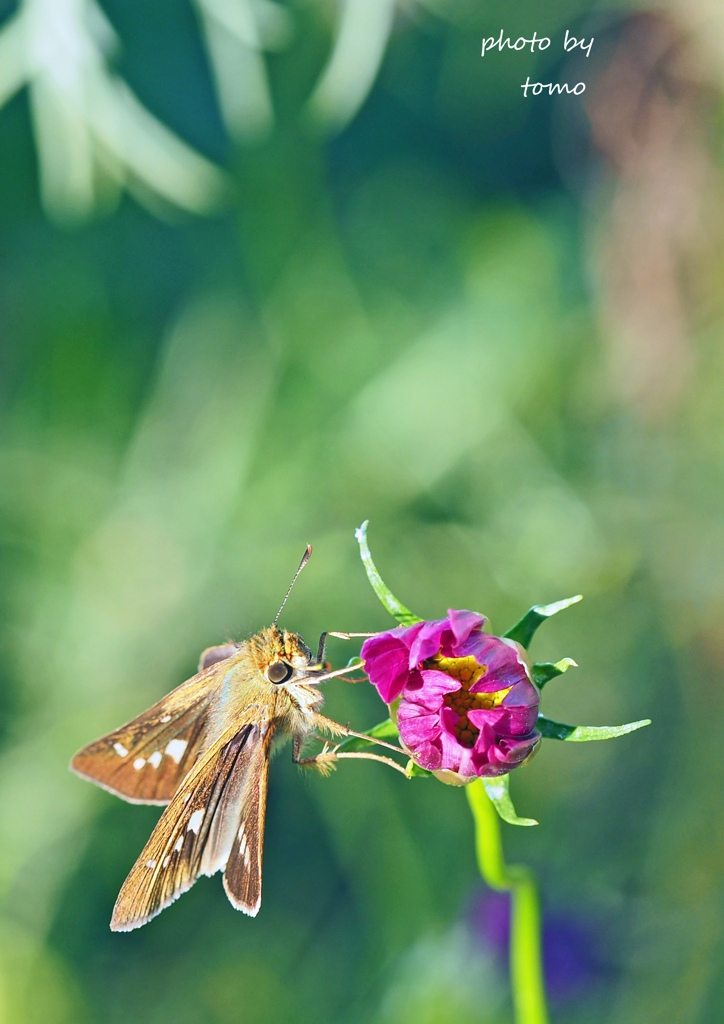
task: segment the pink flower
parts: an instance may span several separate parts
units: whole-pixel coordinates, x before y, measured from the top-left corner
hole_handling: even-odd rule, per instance
[[[400,698],[397,719],[401,740],[417,763],[449,782],[466,783],[479,776],[503,776],[531,756],[541,737],[536,728],[540,692],[531,680],[526,652],[518,643],[482,632],[485,617],[469,611],[449,609],[447,618],[393,629],[366,640],[361,651],[367,675],[387,705]]]

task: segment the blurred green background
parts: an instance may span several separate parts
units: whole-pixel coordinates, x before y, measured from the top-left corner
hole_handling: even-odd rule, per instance
[[[128,805],[68,773],[75,749],[133,716],[193,673],[200,650],[270,623],[307,541],[316,548],[281,620],[314,644],[321,629],[376,630],[390,624],[364,578],[352,530],[369,517],[371,549],[388,584],[417,613],[436,618],[450,606],[482,610],[501,633],[530,606],[582,592],[586,600],[545,625],[533,643],[537,661],[572,656],[582,666],[548,685],[542,707],[551,718],[590,725],[653,718],[645,732],[606,744],[546,744],[511,784],[518,812],[541,820],[538,829],[503,828],[508,857],[532,864],[541,879],[553,1021],[706,1023],[724,1018],[722,668],[724,610],[721,87],[724,73],[724,14],[716,3],[505,2],[260,0],[30,0],[0,3],[0,323],[1,363],[0,1016],[13,1024],[200,1022],[431,1024],[512,1021],[503,954],[505,915],[476,879],[470,815],[461,791],[353,762],[328,779],[300,775],[285,752],[272,764],[262,913],[251,921],[229,907],[219,878],[205,879],[143,930],[113,935],[107,926],[118,889],[158,818],[158,809]],[[362,729],[383,716],[371,687],[329,684],[327,712]],[[547,51],[480,54],[481,37],[550,36]],[[520,84],[585,81],[582,97],[522,97]],[[563,53],[564,30],[595,41],[590,57]],[[358,649],[337,640],[328,649],[336,667]]]

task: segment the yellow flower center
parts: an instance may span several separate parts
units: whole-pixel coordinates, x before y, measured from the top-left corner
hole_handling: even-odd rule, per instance
[[[454,727],[457,740],[462,745],[469,748],[473,747],[480,730],[468,718],[468,711],[480,709],[491,709],[500,705],[512,686],[498,691],[481,693],[471,693],[469,688],[487,672],[487,666],[478,664],[473,656],[458,658],[445,658],[440,653],[422,663],[422,668],[439,670],[461,682],[461,689],[444,695],[443,704],[456,712],[458,719]]]

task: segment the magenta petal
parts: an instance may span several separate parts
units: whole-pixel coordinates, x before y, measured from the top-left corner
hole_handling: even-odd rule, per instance
[[[415,695],[423,691],[424,685],[423,675],[419,669],[414,669],[408,672],[403,691],[408,699],[415,700]]]
[[[446,620],[437,620],[423,623],[409,648],[409,667],[412,668],[437,654],[441,647],[442,633],[447,624]]]
[[[451,708],[443,705],[439,716],[443,731],[445,731],[452,736],[455,737],[455,729],[458,719],[458,714]]]
[[[428,712],[416,705],[411,704],[403,698],[398,709],[398,724],[401,740],[422,766],[428,770],[435,770],[441,767],[441,745],[440,738],[441,730],[439,714]]]
[[[418,627],[404,628],[400,627],[394,630],[385,632],[366,640],[362,646],[361,653],[367,675],[385,703],[390,703],[398,696],[406,682],[409,672],[408,663],[407,634]]]
[[[519,664],[516,649],[503,642],[503,638],[495,638],[499,641],[494,646],[489,657],[489,663],[492,669],[504,671],[509,666]]]
[[[475,777],[478,773],[475,762],[474,751],[470,748],[464,747],[458,744],[458,748],[455,759],[458,765],[455,770],[461,775],[469,777]],[[446,768],[445,759],[445,752],[443,749],[442,768]]]
[[[526,678],[515,684],[509,692],[504,698],[502,704],[505,707],[517,706],[537,708],[539,703],[539,692],[535,686]]]
[[[413,687],[408,684],[403,691],[406,699],[438,711],[442,703],[442,699],[446,693],[456,692],[461,688],[458,680],[441,671],[433,669],[424,669],[416,673],[411,673],[411,677],[416,676],[422,679],[422,688]]]
[[[458,717],[450,708],[444,707],[441,715],[442,729],[441,733],[442,749],[442,767],[449,770],[458,771],[460,766],[462,747],[456,737],[454,729]]]
[[[489,671],[486,674],[470,686],[471,693],[493,693],[510,688],[523,679],[511,678],[507,673],[501,677],[501,674],[494,674]]]
[[[367,644],[363,645],[362,654],[365,670],[371,682],[377,689],[382,700],[388,704],[394,700],[402,690],[408,678],[407,652],[403,645],[380,644],[374,649],[364,651]]]
[[[414,754],[414,758],[420,766],[429,771],[439,770],[442,766],[442,753],[440,741],[428,740],[421,742],[416,746],[410,745],[403,737],[403,741],[409,750]]]
[[[519,739],[506,738],[500,739],[490,751],[490,762],[505,767],[509,770],[519,765],[529,756],[540,740],[541,734],[536,731],[527,737]]]
[[[496,645],[485,653],[483,662],[487,664],[487,673],[470,687],[471,692],[493,692],[523,683],[532,687],[524,667],[517,659],[513,650],[499,641]]]
[[[468,718],[478,729],[486,725],[494,729],[496,736],[524,736],[530,733],[537,723],[537,710],[523,707],[513,708],[500,707],[492,709],[476,709],[468,712]]]
[[[403,737],[403,742],[414,756],[414,760],[422,767],[429,771],[434,771],[439,770],[442,766],[442,752],[440,739],[436,742],[435,740],[427,739],[415,745],[407,742]]]
[[[438,739],[441,731],[438,714],[426,712],[414,706],[405,705],[408,711],[412,708],[421,713],[416,714],[404,713],[398,717],[398,726],[401,737],[406,746],[415,751],[427,742],[433,742]]]
[[[463,745],[458,741],[455,729],[458,716],[451,708],[443,707],[441,719],[443,726],[441,735],[442,747],[442,768],[457,772],[466,776],[473,776],[477,774],[475,767],[473,749]]]
[[[478,729],[482,731],[486,727],[494,729],[500,716],[497,712],[497,709],[478,709],[470,709],[467,713],[468,720]]]
[[[479,664],[488,664],[490,652],[500,644],[500,639],[480,631],[475,631],[462,643],[456,646],[451,652],[452,656],[461,657],[473,656]]]
[[[441,767],[467,776],[473,776],[477,774],[474,766],[472,749],[462,746],[458,741],[454,733],[444,728],[441,734],[442,751]]]
[[[485,721],[479,726],[480,730],[479,734],[476,739],[473,749],[473,760],[476,767],[476,774],[481,774],[483,767],[489,763],[490,757],[490,752],[494,746],[496,741],[496,734],[493,725],[489,722]]]
[[[460,610],[448,609],[448,616],[449,626],[452,632],[455,645],[459,645],[466,641],[470,635],[475,630],[480,630],[486,621],[486,617],[479,614],[465,610]]]
[[[538,717],[538,711],[537,707],[521,707],[510,709],[504,709],[505,713],[505,718],[501,719],[501,733],[507,734],[511,736],[523,736],[529,733],[536,728]]]
[[[496,673],[502,680],[509,679],[508,686],[519,678],[529,678],[527,666],[517,645],[500,638],[496,647],[491,653],[488,660],[489,670]]]

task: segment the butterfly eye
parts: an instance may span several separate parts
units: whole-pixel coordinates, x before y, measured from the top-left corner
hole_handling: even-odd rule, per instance
[[[270,663],[266,671],[266,675],[269,681],[276,684],[281,684],[289,679],[293,672],[292,666],[282,661]]]

